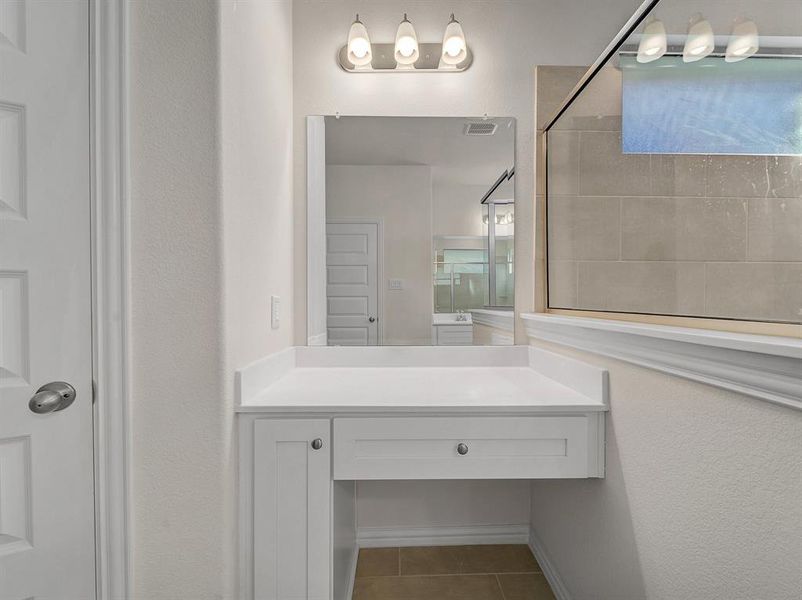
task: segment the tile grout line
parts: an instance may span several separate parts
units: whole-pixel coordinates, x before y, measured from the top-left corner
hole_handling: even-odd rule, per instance
[[[499,574],[494,574],[501,596],[501,600],[506,600],[506,596],[504,592],[503,587],[499,578]]]
[[[481,572],[455,573],[416,574],[396,575],[371,575],[358,578],[359,579],[378,579],[395,577],[405,578],[422,577],[460,577],[483,576],[495,576],[493,577],[512,575],[543,575],[542,571],[517,571],[515,572],[505,572],[497,573],[493,572],[489,573]]]

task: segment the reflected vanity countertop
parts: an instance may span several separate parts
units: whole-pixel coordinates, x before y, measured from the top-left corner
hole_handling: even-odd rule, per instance
[[[471,313],[467,312],[462,313],[432,313],[432,325],[437,326],[462,325],[462,326],[471,325],[473,324]],[[461,314],[463,320],[458,320]]]
[[[237,372],[237,412],[320,412],[341,414],[398,412],[475,414],[480,413],[562,413],[607,411],[607,371],[564,356],[528,346],[484,347],[463,347],[293,347],[260,360]]]

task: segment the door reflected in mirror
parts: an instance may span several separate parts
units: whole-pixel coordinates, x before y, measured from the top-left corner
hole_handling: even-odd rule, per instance
[[[355,117],[308,117],[308,264],[309,344],[318,345],[513,345],[514,252],[515,122],[513,118]]]

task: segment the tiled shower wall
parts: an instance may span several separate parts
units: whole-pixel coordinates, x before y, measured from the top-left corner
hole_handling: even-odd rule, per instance
[[[548,230],[549,306],[558,308],[731,318],[802,323],[802,157],[654,155],[624,155],[621,151],[620,117],[574,117],[569,129],[552,129],[548,135]]]

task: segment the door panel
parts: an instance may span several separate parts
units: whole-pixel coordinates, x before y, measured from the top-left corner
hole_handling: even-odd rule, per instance
[[[378,308],[378,225],[374,223],[327,223],[326,243],[327,253],[327,335],[328,345],[377,345],[379,321]]]
[[[87,0],[0,0],[0,241],[0,598],[94,598],[94,535],[91,356],[89,84],[89,9]],[[28,402],[40,386],[53,381],[67,381],[77,389],[76,399],[67,410],[39,415],[29,411]]]
[[[328,420],[304,420],[262,419],[254,422],[254,598],[258,600],[328,600],[330,596],[330,488],[330,424]],[[312,441],[319,438],[323,445],[318,449],[312,448]]]

